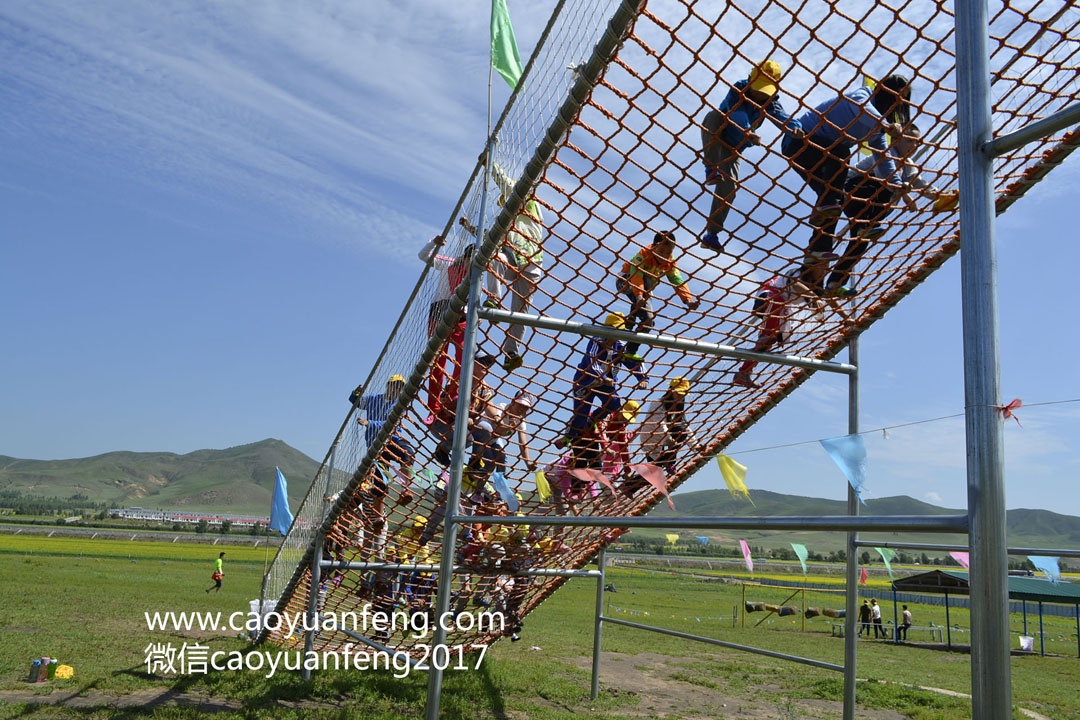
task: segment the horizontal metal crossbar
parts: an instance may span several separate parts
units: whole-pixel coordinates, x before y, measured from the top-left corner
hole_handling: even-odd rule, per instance
[[[875,547],[920,550],[958,551],[965,552],[969,550],[969,545],[952,545],[917,543],[856,541],[856,547]],[[1080,549],[1017,548],[1009,547],[1006,552],[1011,555],[1035,555],[1069,557],[1080,557]]]
[[[1053,133],[1071,126],[1080,123],[1080,103],[1075,103],[1060,111],[1042,119],[1036,121],[1018,130],[990,141],[983,146],[983,151],[989,158],[994,158],[1019,148],[1028,143],[1047,137]]]
[[[604,622],[667,635],[679,638],[703,642],[718,646],[795,662],[819,668],[842,672],[844,670],[843,666],[779,652],[718,640],[711,638],[645,625],[608,617],[602,615],[599,619]]]
[[[737,348],[732,346],[687,339],[665,334],[648,334],[624,331],[605,325],[594,325],[565,319],[485,308],[478,310],[480,317],[489,321],[523,325],[585,336],[594,336],[714,356],[845,374],[854,374],[858,369],[853,365],[796,356],[787,356]]]
[[[407,653],[400,650],[396,650],[340,626],[337,630],[367,646],[390,655],[402,655],[406,657],[412,669],[420,671],[427,671],[429,668],[414,659]]]
[[[495,574],[505,574],[522,577],[572,577],[593,578],[600,577],[601,573],[597,570],[577,570],[558,568],[537,568],[510,572],[481,568],[469,568],[461,566],[454,566],[452,570],[453,574],[484,574],[488,572]],[[323,561],[319,564],[323,569],[351,570],[437,572],[441,570],[441,565],[424,564]]]
[[[522,516],[456,516],[453,522],[471,524],[564,526],[583,527],[770,530],[867,531],[966,533],[968,529],[968,515],[898,515],[894,516],[823,516],[745,517],[631,517],[593,516],[576,517]]]

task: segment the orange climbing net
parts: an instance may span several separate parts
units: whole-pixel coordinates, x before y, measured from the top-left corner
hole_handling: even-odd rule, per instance
[[[599,0],[569,0],[560,5],[497,132],[487,215],[503,212],[478,255],[505,282],[490,283],[490,299],[509,310],[599,325],[611,314],[638,310],[620,284],[624,263],[649,247],[658,232],[673,231],[675,260],[687,279],[680,295],[662,279],[651,294],[654,333],[827,361],[958,250],[957,211],[947,196],[956,189],[953,17],[944,3],[924,1],[837,4],[821,0],[721,4],[675,0],[615,3]],[[491,354],[495,363],[476,385],[463,503],[477,514],[508,512],[516,492],[523,515],[640,516],[664,498],[644,476],[660,468],[664,492],[676,487],[809,377],[809,371],[765,362],[749,369],[738,360],[644,345],[627,369],[648,373],[642,389],[625,369],[615,394],[593,393],[585,415],[573,416],[574,396],[588,390],[577,371],[590,340],[578,334],[520,327],[522,367],[507,364],[512,325],[480,321],[477,355]],[[313,544],[322,527],[324,558],[356,562],[437,563],[455,393],[463,287],[480,218],[484,176],[476,173],[447,226],[446,241],[425,255],[431,265],[339,434],[267,579],[281,612],[304,613],[310,599]],[[737,80],[749,79],[766,57],[784,67],[778,97],[795,118],[873,80],[899,74],[911,79],[910,120],[901,118],[911,153],[905,164],[933,186],[925,191],[882,180],[868,216],[851,205],[886,161],[853,146],[833,184],[847,213],[832,223],[783,150],[783,131],[766,120],[757,130],[762,143],[742,148],[737,186],[716,252],[698,244],[714,211],[715,186],[705,184],[703,124]],[[1059,110],[1077,97],[1080,13],[1069,4],[998,5],[991,17],[994,125],[1002,134]],[[559,586],[561,578],[515,576],[523,568],[578,568],[618,534],[601,528],[538,528],[532,531],[471,528],[459,539],[462,574],[454,576],[452,608],[463,609],[480,601],[523,617]],[[320,613],[356,613],[366,602],[388,612],[403,605],[424,614],[433,600],[434,574],[392,571],[328,570],[317,592]],[[1075,148],[1078,134],[1033,143],[996,161],[997,209],[1002,212]],[[525,240],[539,227],[543,258],[539,268],[509,266],[508,240]],[[834,297],[828,276],[847,249],[857,246],[849,278],[858,294]],[[495,629],[452,631],[449,644],[487,644],[502,634]],[[376,639],[411,653],[421,640],[401,628]],[[630,440],[619,434],[624,400],[639,404]],[[317,650],[355,641],[342,632],[324,631],[316,639]],[[617,50],[589,60],[593,45],[614,29]],[[604,30],[609,15],[629,12],[627,23]],[[532,465],[544,469],[548,488],[535,482]],[[589,91],[570,105],[584,78]],[[593,83],[588,62],[602,63]],[[270,638],[286,641],[281,627]]]

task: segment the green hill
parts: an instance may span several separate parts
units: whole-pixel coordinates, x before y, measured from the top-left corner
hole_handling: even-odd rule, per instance
[[[83,495],[96,502],[106,502],[116,506],[217,511],[226,510],[243,514],[267,515],[269,511],[276,478],[275,468],[279,467],[288,479],[291,505],[297,507],[318,468],[318,463],[280,440],[267,440],[220,450],[201,450],[181,455],[167,452],[112,452],[94,457],[52,461],[28,460],[0,456],[0,490],[15,490],[28,495],[66,497]]]
[[[649,515],[658,517],[701,516],[788,516],[797,515],[822,516],[847,514],[845,501],[790,495],[762,490],[753,490],[751,494],[754,504],[732,496],[726,489],[678,493],[673,496],[677,511],[670,511],[664,503]],[[1038,509],[1017,509],[1007,511],[1008,544],[1014,547],[1074,548],[1080,543],[1080,518]],[[706,535],[720,542],[735,542],[740,538],[766,546],[783,545],[789,542],[803,542],[819,551],[841,549],[846,540],[842,533],[809,532],[741,532],[719,531],[695,531],[699,535]],[[965,510],[939,507],[907,496],[895,496],[868,500],[859,513],[866,515],[922,515],[963,514]],[[942,535],[887,533],[863,533],[861,538],[868,541],[967,544],[966,535]],[[641,535],[662,535],[662,531],[637,531]]]

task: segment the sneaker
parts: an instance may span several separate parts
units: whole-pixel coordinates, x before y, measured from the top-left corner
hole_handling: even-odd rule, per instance
[[[863,239],[872,241],[878,239],[885,233],[886,229],[884,225],[878,224],[877,225],[869,226],[863,228],[858,232],[858,236]]]
[[[495,301],[491,299],[486,299],[482,304],[483,307],[489,309],[499,309],[500,307]]]
[[[424,418],[422,422],[425,426],[429,426],[433,424],[435,420],[435,415],[433,413]]]
[[[816,227],[826,224],[826,222],[839,216],[841,212],[841,206],[838,204],[832,204],[815,207],[809,219],[809,224]]]
[[[750,389],[758,388],[758,384],[754,383],[749,373],[745,372],[737,372],[734,377],[733,382],[734,385]]]
[[[623,360],[631,362],[642,363],[644,359],[640,354],[631,353],[623,352]]]
[[[411,503],[415,498],[414,494],[407,489],[403,489],[399,496],[399,500],[400,504],[407,505]]]
[[[507,372],[511,372],[523,366],[523,357],[519,354],[509,354],[505,359],[502,366]]]
[[[487,608],[491,608],[491,602],[485,598],[479,597],[474,600],[475,604],[482,607]]]
[[[858,293],[857,289],[840,285],[842,286],[835,286],[828,289],[828,294],[837,298],[847,298],[854,297]]]
[[[559,439],[555,443],[557,447],[566,448],[570,447],[573,442],[575,437],[568,434]]]
[[[721,181],[722,177],[718,167],[716,166],[706,164],[705,167],[706,170],[704,184],[707,185],[716,185]]]
[[[521,637],[516,633],[512,633],[510,637],[511,642],[517,642],[521,640]]]
[[[708,232],[704,234],[699,242],[700,245],[714,252],[719,253],[723,252],[724,248],[724,244],[719,239],[717,233],[713,232]]]

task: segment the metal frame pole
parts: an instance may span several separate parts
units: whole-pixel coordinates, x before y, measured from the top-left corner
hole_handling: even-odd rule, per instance
[[[322,530],[322,523],[330,508],[326,508],[320,519],[319,529],[316,534],[314,554],[310,570],[310,582],[308,604],[308,620],[304,634],[304,656],[305,660],[313,650],[313,642],[318,613],[318,601],[321,578],[323,547],[325,541]],[[336,456],[337,444],[336,439],[331,448],[326,480],[322,497],[326,497],[331,485]],[[311,670],[306,662],[302,666],[302,679],[306,682],[311,680]],[[260,614],[262,609],[260,605]]]
[[[596,700],[599,693],[599,676],[603,615],[603,603],[605,587],[606,551],[602,548],[598,551],[597,563],[600,574],[597,580],[595,607],[591,689],[591,699]]]
[[[849,531],[847,535],[846,552],[846,583],[844,633],[844,659],[843,720],[854,720],[856,709],[856,670],[857,642],[856,625],[858,606],[858,577],[857,551],[858,531]],[[849,364],[856,367],[856,371],[849,376],[848,433],[853,434],[859,432],[859,401],[858,344],[857,337],[853,336],[848,343]],[[858,498],[853,488],[848,484],[847,493],[847,510],[849,516],[858,516],[860,510]]]
[[[955,3],[961,256],[966,424],[970,570],[972,714],[982,720],[1008,720],[1012,716],[1005,519],[1003,430],[997,408],[1000,403],[1000,372],[996,281],[995,220],[992,161],[982,149],[993,136],[988,45],[989,28],[987,0],[959,0]]]
[[[732,346],[706,342],[663,334],[629,332],[604,325],[597,325],[548,316],[511,312],[495,309],[482,308],[478,311],[481,318],[495,322],[515,324],[584,336],[609,338],[625,342],[636,342],[647,345],[713,356],[852,375],[856,371],[852,365],[798,356],[789,356],[743,349]]]
[[[1039,615],[1040,639],[1040,655],[1045,657],[1045,640],[1043,616],[1043,602],[1040,600],[1038,604]]]
[[[946,627],[948,647],[951,651],[952,648],[951,639],[951,623],[949,609],[949,597],[947,591],[944,594],[946,617]],[[972,668],[972,672],[974,675],[974,668]]]
[[[437,587],[435,621],[435,631],[432,642],[433,653],[446,643],[447,629],[443,622],[449,611],[456,543],[456,528],[465,456],[466,437],[471,403],[478,319],[477,309],[480,303],[480,286],[484,271],[474,263],[471,267],[466,323],[463,342],[462,366],[459,375],[457,405],[453,433],[450,473],[445,492],[446,510],[444,514],[441,556]],[[438,720],[443,669],[431,662],[427,692],[425,715],[426,720]],[[476,245],[480,246],[484,241],[487,219],[488,173],[485,167]],[[493,135],[488,141],[486,152],[489,163],[493,161]]]

